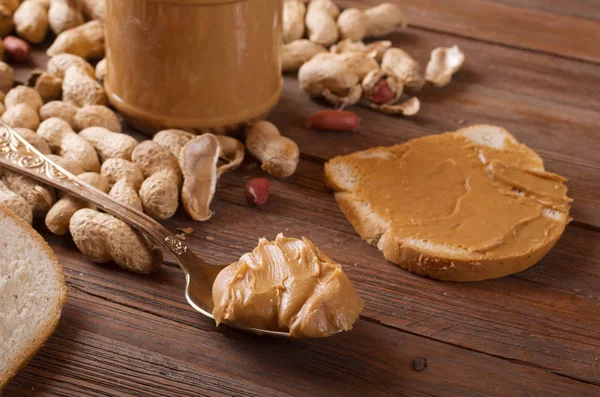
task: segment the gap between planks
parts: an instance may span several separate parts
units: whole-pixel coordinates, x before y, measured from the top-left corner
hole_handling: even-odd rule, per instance
[[[492,43],[533,52],[548,54],[562,58],[581,61],[592,64],[600,64],[600,53],[592,39],[596,37],[600,38],[600,22],[593,19],[587,19],[556,12],[550,12],[543,8],[525,7],[509,2],[497,2],[481,0],[463,0],[459,2],[448,2],[432,0],[404,0],[401,5],[408,17],[409,26],[435,32],[478,41],[485,43]],[[367,8],[377,4],[376,0],[341,0],[338,4],[344,8]]]
[[[497,45],[511,49],[521,51],[543,55],[553,56],[562,59],[589,64],[600,64],[600,60],[595,60],[576,57],[547,50],[523,46],[514,43],[510,43],[499,40],[496,40],[462,34],[457,32],[447,31],[424,25],[410,23],[410,28],[420,31],[446,35],[445,36],[455,37],[476,42],[488,44]]]
[[[472,348],[440,339],[430,336],[420,334],[416,332],[403,329],[396,326],[384,323],[378,320],[364,315],[360,315],[360,320],[398,332],[406,334],[451,346],[467,351],[502,360],[507,362],[545,371],[550,375],[570,379],[580,383],[596,386],[600,386],[600,383],[590,381],[561,373],[545,366],[522,360],[506,357],[481,350]],[[187,327],[197,331],[201,331],[219,334],[229,338],[229,333],[223,333],[213,326],[198,328],[198,325],[186,322],[174,317],[173,318],[164,316],[159,313],[144,309],[97,294],[93,293],[73,284],[69,284],[69,287],[81,293],[110,303],[119,306],[136,311]],[[170,265],[177,267],[174,263]]]
[[[600,386],[600,383],[597,383],[558,372],[542,365],[518,359],[511,358],[488,352],[478,349],[472,348],[440,339],[431,336],[423,335],[413,331],[402,329],[391,324],[387,324],[375,319],[362,315],[359,317],[365,321],[391,329],[437,342],[440,342],[455,347],[506,361],[512,363],[546,371],[549,374],[566,378],[585,384]]]
[[[413,334],[429,338],[433,340],[471,350],[475,351],[479,351],[485,354],[492,356],[497,356],[507,360],[512,360],[515,362],[524,361],[508,357],[504,357],[496,355],[492,353],[484,353],[486,352],[475,348],[470,348],[459,345],[451,342],[447,342],[441,339],[436,339],[433,335],[429,336],[422,335],[417,333]],[[233,203],[228,200],[222,199],[230,205],[232,204],[237,207],[247,209],[244,205],[234,202]],[[398,330],[401,332],[406,332],[411,333],[411,331],[407,331],[403,329],[397,327],[393,325],[385,324],[385,323],[380,325],[382,325],[390,327]],[[125,303],[121,303],[114,300],[108,299],[101,296],[99,298],[106,300],[114,303],[121,304],[128,307],[134,307]],[[547,370],[557,375],[562,376],[563,374],[559,373],[555,370],[542,366],[543,368],[547,368]],[[377,322],[381,323],[376,319],[364,316],[364,318]],[[567,377],[578,380],[577,377],[572,375],[564,375]],[[152,313],[162,317],[164,317],[151,311],[141,310],[148,313]],[[98,296],[86,290],[82,291],[91,295]],[[175,268],[177,265],[172,264],[168,267]],[[583,382],[591,384],[596,384],[593,382],[587,382],[582,380]],[[187,307],[184,301],[181,307]],[[343,232],[351,234],[356,237],[354,233],[350,233],[346,231]],[[277,214],[278,217],[283,217],[285,215]],[[81,288],[77,287],[76,290],[82,290]],[[288,219],[293,220],[295,219],[287,217]],[[520,280],[525,281],[530,281],[528,280],[524,280],[520,278]],[[337,230],[338,234],[341,230]]]

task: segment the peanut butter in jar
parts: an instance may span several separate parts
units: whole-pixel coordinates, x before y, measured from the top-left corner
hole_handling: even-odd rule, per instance
[[[198,132],[221,130],[264,117],[278,102],[283,84],[281,73],[282,19],[282,1],[276,0],[107,0],[106,41],[107,72],[105,86],[110,101],[133,126],[149,133],[168,128],[180,128]]]

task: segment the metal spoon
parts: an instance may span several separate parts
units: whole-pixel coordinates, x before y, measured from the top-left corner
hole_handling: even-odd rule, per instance
[[[162,247],[173,254],[186,277],[186,285],[185,296],[189,304],[196,310],[208,317],[214,319],[212,313],[214,306],[212,295],[212,287],[218,273],[226,266],[209,264],[196,256],[183,242],[161,225],[143,213],[116,201],[108,195],[84,182],[55,163],[38,151],[15,131],[4,123],[0,123],[0,165],[49,185],[95,205],[106,212],[111,214],[152,238]],[[246,327],[228,323],[228,325],[254,333],[280,337],[289,337],[288,333]]]

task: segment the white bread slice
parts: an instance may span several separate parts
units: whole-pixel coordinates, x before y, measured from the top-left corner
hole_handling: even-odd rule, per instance
[[[58,324],[62,308],[67,298],[67,289],[62,269],[53,251],[40,235],[29,225],[7,208],[0,206],[0,392],[22,367],[23,368],[48,339]]]
[[[456,281],[474,281],[500,277],[522,271],[539,261],[554,245],[570,220],[568,213],[568,204],[565,212],[548,207],[542,208],[541,212],[543,216],[556,222],[538,242],[519,252],[512,252],[511,255],[491,257],[484,252],[469,250],[459,246],[448,244],[443,241],[431,241],[420,239],[416,236],[399,238],[392,230],[391,221],[373,210],[371,203],[363,200],[357,186],[360,179],[372,177],[365,175],[348,161],[352,156],[354,163],[359,159],[370,159],[377,157],[384,160],[393,156],[392,150],[400,148],[403,144],[392,147],[381,147],[334,158],[325,165],[325,179],[329,187],[335,191],[335,198],[342,211],[362,238],[382,251],[386,259],[412,272],[438,279]],[[475,146],[485,146],[500,151],[509,149],[518,154],[518,166],[522,169],[540,172],[544,171],[543,161],[533,150],[520,143],[507,131],[499,127],[484,125],[474,125],[449,134],[456,134],[466,138]],[[480,158],[481,163],[486,163],[486,159]]]

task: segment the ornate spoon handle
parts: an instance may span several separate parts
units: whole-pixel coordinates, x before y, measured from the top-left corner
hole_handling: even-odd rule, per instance
[[[218,274],[225,266],[212,265],[199,258],[175,236],[158,223],[144,214],[128,206],[120,204],[104,193],[87,184],[58,165],[39,152],[15,131],[5,124],[0,122],[0,165],[54,187],[95,205],[122,220],[142,232],[153,238],[158,244],[174,254],[177,262],[185,273],[186,279],[185,297],[190,305],[196,310],[210,318],[214,318],[212,312],[214,307],[212,295],[212,285]],[[238,328],[255,333],[281,337],[289,337],[289,333],[238,326]]]
[[[177,256],[186,253],[187,247],[176,237],[160,224],[141,212],[123,204],[119,203],[106,194],[84,182],[55,163],[38,151],[15,131],[4,123],[0,123],[0,165],[57,188],[83,200],[91,203],[122,220],[151,237],[160,245]]]

